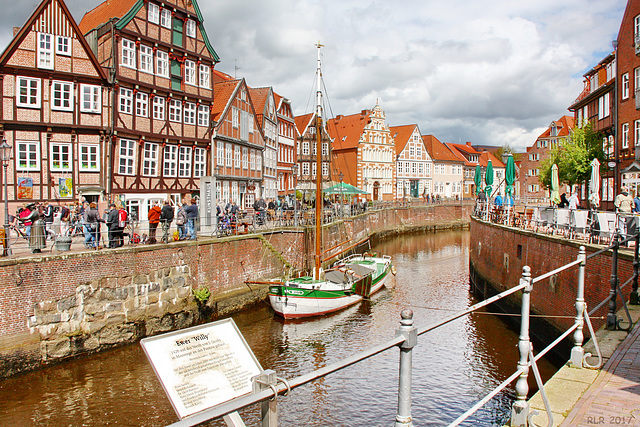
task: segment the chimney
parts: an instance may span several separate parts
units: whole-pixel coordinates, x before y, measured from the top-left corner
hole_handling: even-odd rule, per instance
[[[361,116],[362,114],[363,116],[368,114],[368,110],[364,109],[366,110],[362,110],[361,112]]]
[[[469,141],[468,142],[467,140],[466,145],[470,147],[472,146],[472,143]]]
[[[21,27],[13,27],[13,37],[15,37],[20,30]]]
[[[339,120],[338,121],[342,119],[343,117],[343,115],[337,115],[335,118],[335,120]]]

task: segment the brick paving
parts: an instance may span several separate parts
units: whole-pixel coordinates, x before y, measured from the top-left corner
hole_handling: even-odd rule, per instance
[[[632,331],[613,354],[595,380],[569,414],[560,426],[582,426],[586,427],[601,426],[640,426],[640,323],[637,323]]]

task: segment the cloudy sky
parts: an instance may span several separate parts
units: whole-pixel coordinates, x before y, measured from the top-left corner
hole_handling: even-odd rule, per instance
[[[471,141],[475,144],[500,145],[508,144],[520,150],[534,142],[552,120],[569,113],[567,108],[583,89],[582,75],[612,50],[611,41],[617,36],[626,0],[424,0],[402,0],[394,2],[374,0],[200,0],[199,5],[204,16],[207,33],[222,62],[216,68],[233,76],[245,77],[250,87],[273,86],[276,92],[292,100],[295,115],[313,111],[314,78],[317,41],[323,44],[323,73],[329,103],[327,115],[352,114],[374,106],[378,99],[391,126],[418,123],[422,134],[432,134],[446,142]],[[0,18],[0,46],[4,49],[11,39],[11,27],[22,25],[39,2],[35,0],[0,0],[3,12]],[[67,4],[77,21],[102,0],[66,0]]]

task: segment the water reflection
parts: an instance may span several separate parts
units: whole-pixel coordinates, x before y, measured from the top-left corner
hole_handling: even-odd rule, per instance
[[[286,322],[274,317],[267,304],[233,317],[264,369],[274,369],[280,377],[291,378],[322,367],[393,337],[399,325],[399,313],[404,307],[413,309],[416,326],[423,326],[475,303],[469,293],[468,276],[468,251],[469,237],[467,232],[443,232],[436,234],[402,237],[380,244],[376,249],[391,255],[397,268],[397,278],[370,300],[330,316],[310,321]],[[139,345],[132,345],[16,377],[0,382],[0,415],[5,425],[164,425],[177,419],[164,393]],[[517,335],[494,315],[473,314],[420,337],[413,358],[413,415],[416,425],[442,425],[453,420],[514,371],[517,365]],[[288,397],[279,398],[279,423],[286,426],[376,426],[393,424],[397,405],[398,351],[393,349],[380,355],[297,389]],[[466,425],[480,426],[500,425],[508,413],[513,392],[506,392],[496,398]],[[259,415],[256,407],[240,412],[247,425],[258,425]],[[545,378],[552,372],[552,366],[542,363],[541,369]],[[212,425],[224,425],[220,420]]]

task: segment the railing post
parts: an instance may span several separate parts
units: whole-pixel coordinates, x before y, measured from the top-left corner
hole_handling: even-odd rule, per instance
[[[261,404],[261,427],[277,427],[277,394],[273,399],[264,401]],[[253,389],[254,393],[259,392],[265,389],[270,388],[274,389],[277,384],[276,372],[272,370],[265,370],[259,375],[253,378]]]
[[[520,285],[526,285],[523,290],[522,298],[521,317],[521,326],[518,347],[520,358],[518,364],[518,369],[523,369],[515,385],[516,399],[512,406],[510,427],[526,427],[529,413],[529,405],[526,399],[529,389],[527,379],[529,370],[528,363],[528,357],[530,348],[529,327],[530,301],[530,294],[532,289],[530,267],[524,265],[522,276],[520,280]]]
[[[586,260],[586,251],[584,246],[580,246],[578,258],[580,262],[578,273],[578,287],[575,305],[576,309],[576,315],[575,322],[577,327],[573,335],[574,345],[571,351],[570,364],[576,368],[583,368],[584,350],[582,346],[584,339],[583,329],[584,325],[584,314],[585,308],[584,291]]]
[[[632,286],[632,290],[630,294],[630,304],[635,305],[639,305],[640,303],[638,295],[638,280],[640,264],[640,260],[639,256],[640,250],[640,227],[636,228],[635,242],[634,253],[633,270],[634,272]]]
[[[612,265],[612,270],[610,280],[610,288],[609,311],[607,315],[606,328],[608,330],[617,330],[616,298],[617,296],[618,277],[617,273],[618,267],[619,234],[615,232],[613,242]]]
[[[400,346],[399,380],[398,401],[398,409],[396,418],[395,427],[400,427],[404,426],[409,427],[413,426],[411,415],[411,394],[412,372],[412,349],[417,343],[417,329],[413,324],[413,312],[409,308],[401,311],[401,324],[396,333],[397,337],[401,335],[405,337],[405,341]]]

